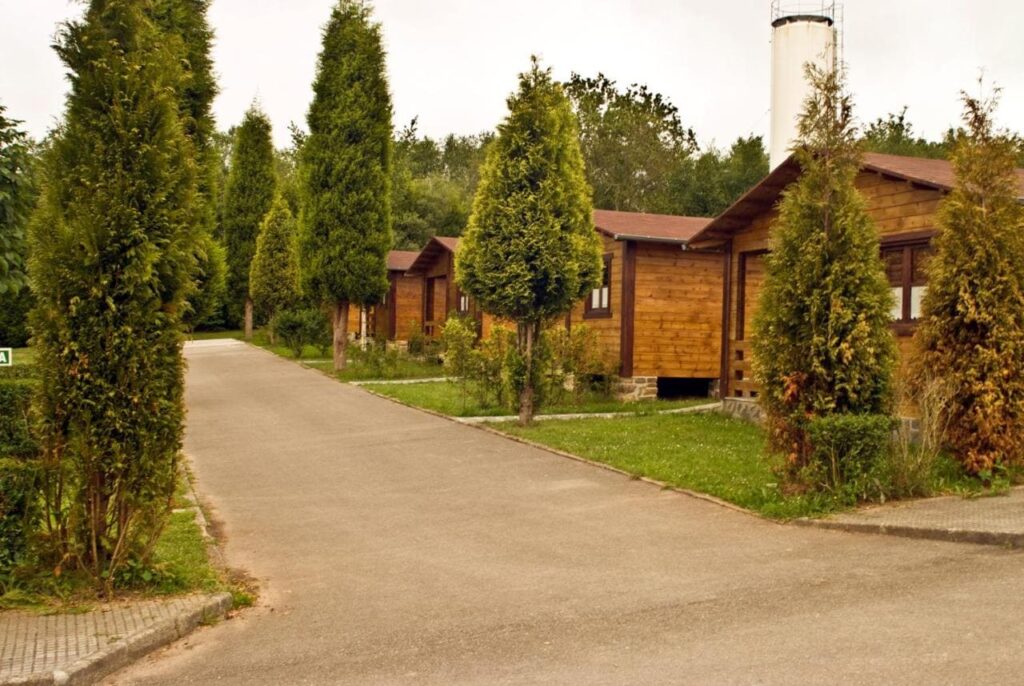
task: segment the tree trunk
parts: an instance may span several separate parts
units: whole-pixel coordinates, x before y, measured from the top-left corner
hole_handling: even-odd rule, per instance
[[[253,302],[251,298],[247,297],[245,301],[244,310],[244,337],[246,341],[252,340],[253,334]]]
[[[528,426],[532,421],[534,413],[534,375],[533,371],[534,357],[533,353],[535,328],[534,323],[519,323],[519,330],[520,348],[524,357],[525,375],[519,401],[519,425]]]
[[[347,359],[347,328],[349,308],[349,303],[344,301],[334,302],[332,315],[333,333],[333,362],[335,371],[340,371],[346,369]]]
[[[368,316],[366,307],[360,307],[360,348],[366,351],[367,343]]]

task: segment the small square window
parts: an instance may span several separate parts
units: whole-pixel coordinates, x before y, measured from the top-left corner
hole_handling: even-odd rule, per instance
[[[610,293],[612,260],[612,254],[604,254],[604,265],[601,284],[597,288],[593,289],[585,302],[584,316],[588,318],[605,317],[611,317]]]

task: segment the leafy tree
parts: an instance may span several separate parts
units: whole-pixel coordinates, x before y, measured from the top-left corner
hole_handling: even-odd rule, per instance
[[[302,150],[303,181],[303,222],[300,235],[300,263],[304,290],[331,309],[334,332],[333,355],[335,370],[346,366],[348,306],[368,307],[380,302],[388,289],[386,258],[392,244],[391,213],[392,110],[385,70],[385,58],[379,24],[372,22],[370,7],[356,0],[339,0],[326,26],[314,84],[314,99],[308,114],[309,133]]]
[[[868,125],[864,132],[864,149],[874,152],[916,157],[945,159],[949,157],[950,149],[950,137],[942,142],[929,141],[915,134],[912,124],[907,118],[907,108],[905,107],[898,113],[889,113],[886,117],[877,119]]]
[[[64,121],[47,160],[44,191],[30,228],[31,275],[37,302],[32,323],[42,381],[39,405],[47,483],[45,495],[57,568],[79,563],[109,592],[130,561],[144,564],[167,517],[176,481],[183,423],[183,361],[181,355],[181,314],[191,279],[197,229],[192,220],[196,173],[191,142],[182,130],[176,94],[183,80],[177,56],[137,0],[92,0],[82,20],[63,25],[56,48],[69,73],[71,87]]]
[[[598,283],[602,269],[600,242],[594,230],[590,197],[576,120],[561,86],[533,59],[530,71],[520,76],[519,92],[508,99],[509,113],[488,153],[465,236],[455,259],[459,288],[477,299],[484,311],[516,323],[519,362],[516,372],[520,422],[531,422],[538,379],[537,357],[541,327],[547,321],[566,312]]]
[[[968,470],[979,474],[1024,459],[1024,320],[1024,209],[1019,201],[1021,195],[1019,171],[1015,170],[1016,142],[1009,133],[997,130],[992,122],[999,95],[985,101],[963,94],[965,128],[957,133],[952,159],[957,181],[955,189],[945,198],[938,213],[936,251],[928,267],[929,277],[917,339],[922,352],[917,380],[935,376],[950,385],[950,399],[944,410],[949,444]]]
[[[682,161],[672,181],[673,204],[669,212],[690,216],[717,216],[762,179],[768,172],[768,157],[760,136],[739,137],[725,155],[712,146],[698,156],[692,156]]]
[[[274,152],[271,140],[271,125],[266,115],[254,105],[247,112],[237,131],[225,196],[222,223],[228,262],[228,312],[230,321],[234,323],[244,320],[245,336],[248,340],[252,335],[252,300],[249,285],[249,275],[259,229],[275,197],[276,180],[274,170]]]
[[[194,257],[195,261],[195,269],[193,274],[194,286],[189,296],[183,318],[186,328],[192,331],[201,328],[221,324],[219,320],[227,295],[227,258],[225,248],[211,235],[204,232],[197,237]]]
[[[766,413],[772,447],[785,453],[794,472],[807,465],[812,449],[807,433],[808,423],[817,417],[839,414],[887,414],[891,408],[891,381],[895,352],[890,326],[891,294],[880,259],[877,233],[854,182],[860,168],[860,152],[850,96],[844,92],[842,77],[832,69],[826,73],[812,66],[805,72],[813,87],[799,121],[797,159],[804,172],[783,194],[758,312],[754,322],[753,359],[755,376],[761,387],[760,401]]]
[[[478,169],[482,159],[484,147],[490,139],[488,135],[470,136],[447,136],[442,145],[428,137],[418,137],[415,118],[395,139],[392,175],[394,231],[396,248],[418,250],[434,235],[459,236],[465,228],[479,176]]]
[[[663,96],[652,91],[645,85],[633,85],[621,92],[615,82],[600,74],[595,78],[586,78],[574,73],[565,85],[565,90],[572,103],[580,123],[580,143],[596,206],[605,209],[646,212],[669,212],[671,205],[671,179],[681,162],[697,149],[693,131],[684,127],[679,118],[678,109]]]
[[[280,309],[297,307],[299,299],[299,290],[295,220],[284,197],[278,197],[264,221],[257,239],[255,255],[252,264],[250,278],[250,290],[257,318],[263,322],[268,322]]]
[[[23,286],[27,285],[25,228],[28,216],[36,195],[31,176],[32,160],[30,143],[25,133],[17,128],[18,123],[3,116],[6,108],[0,104],[0,297],[13,300]]]

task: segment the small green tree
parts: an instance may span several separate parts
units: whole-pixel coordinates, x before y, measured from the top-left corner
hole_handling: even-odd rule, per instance
[[[228,305],[229,317],[233,323],[244,321],[245,337],[251,339],[253,322],[252,301],[249,285],[249,277],[259,229],[274,200],[276,183],[270,120],[254,105],[247,112],[237,131],[225,196],[222,224],[228,259]]]
[[[176,480],[183,424],[182,310],[191,282],[197,228],[193,221],[195,170],[192,145],[182,129],[176,93],[182,83],[179,61],[138,0],[92,0],[82,20],[65,24],[55,46],[71,77],[65,119],[48,156],[43,194],[30,227],[30,274],[37,299],[33,327],[42,382],[39,402],[49,524],[57,568],[76,564],[90,572],[108,593],[129,561],[145,564],[169,513]]]
[[[334,333],[333,360],[336,371],[346,366],[348,306],[370,307],[380,302],[389,288],[386,259],[392,244],[391,190],[392,112],[380,26],[372,21],[369,5],[357,0],[338,0],[323,34],[323,45],[313,86],[314,96],[308,115],[309,135],[302,148],[301,159],[305,184],[303,217],[300,236],[300,260],[303,290],[331,310]]]
[[[590,189],[586,181],[576,119],[561,87],[533,57],[530,71],[520,76],[519,92],[508,100],[509,116],[498,128],[498,137],[489,149],[465,237],[455,258],[459,287],[477,299],[484,311],[516,323],[520,363],[515,386],[519,391],[519,414],[522,424],[532,421],[537,380],[536,352],[541,326],[549,319],[563,314],[598,284],[602,270],[600,242],[593,225]]]
[[[890,326],[891,294],[880,257],[878,235],[854,182],[860,168],[860,153],[852,113],[852,104],[839,73],[808,67],[805,73],[813,86],[800,119],[796,154],[803,173],[783,194],[758,312],[754,322],[753,361],[755,377],[761,386],[761,404],[767,415],[771,446],[787,455],[794,472],[807,464],[812,448],[806,431],[808,422],[815,417],[836,414],[885,414],[891,412],[891,381],[895,352]]]
[[[285,199],[279,195],[262,225],[257,241],[250,277],[250,291],[254,305],[256,317],[262,322],[269,322],[280,309],[297,307],[299,297],[297,255],[295,240],[295,221]]]
[[[1024,242],[1024,208],[1021,203],[1020,171],[1015,169],[1015,143],[1013,137],[996,129],[992,121],[999,95],[983,101],[963,94],[965,128],[958,132],[952,158],[957,185],[940,206],[937,224],[936,252],[928,268],[928,289],[923,301],[923,316],[916,338],[922,353],[917,377],[919,382],[935,376],[950,384],[952,392],[944,411],[948,442],[969,472],[980,473],[1024,459]]]

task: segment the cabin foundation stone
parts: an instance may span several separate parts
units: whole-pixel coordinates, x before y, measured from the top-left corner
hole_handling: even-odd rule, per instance
[[[637,401],[657,398],[658,392],[657,381],[659,377],[647,377],[635,376],[620,379],[615,389],[616,395],[620,400],[627,401]]]

